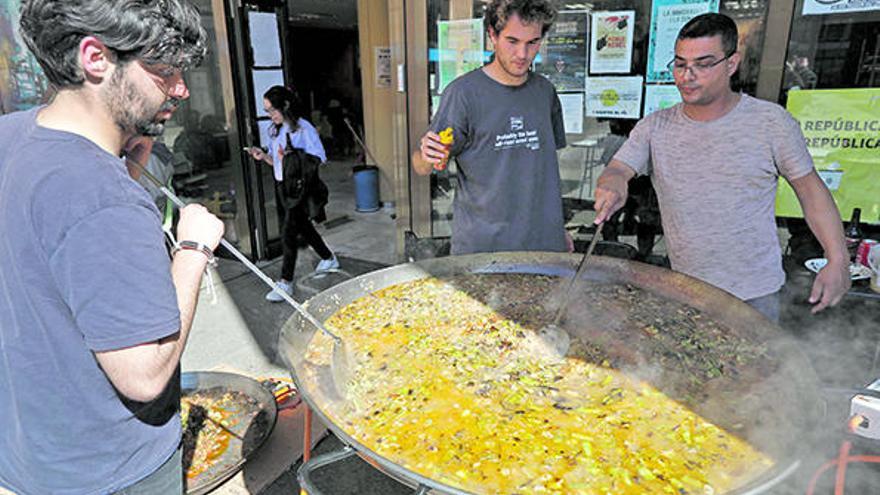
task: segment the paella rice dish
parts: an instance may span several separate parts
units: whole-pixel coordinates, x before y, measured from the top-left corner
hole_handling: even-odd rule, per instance
[[[183,432],[183,440],[184,465],[187,480],[191,482],[208,471],[226,468],[231,460],[241,457],[242,445],[241,435],[235,432],[248,426],[259,410],[256,400],[243,393],[215,388],[186,394],[181,399],[181,421]]]
[[[551,321],[552,313],[540,302],[560,284],[557,277],[526,274],[472,274],[441,279],[427,278],[390,286],[353,301],[326,320],[327,327],[346,341],[354,362],[343,407],[324,412],[364,447],[418,474],[468,492],[483,494],[569,493],[624,494],[653,493],[681,495],[723,493],[741,487],[775,465],[773,457],[749,444],[742,435],[696,414],[688,400],[698,401],[704,382],[745,372],[761,363],[767,351],[759,344],[732,336],[693,309],[674,308],[667,314],[651,306],[650,294],[635,294],[646,314],[626,320],[630,332],[638,337],[619,354],[583,341],[573,342],[570,354],[563,361],[546,359],[530,343],[537,329]],[[659,364],[680,370],[685,379],[666,388],[625,371],[621,362],[630,351]],[[316,331],[306,353],[307,361],[329,365],[333,341]],[[609,300],[630,297],[637,289],[624,285],[599,288]],[[675,333],[685,327],[687,335]]]

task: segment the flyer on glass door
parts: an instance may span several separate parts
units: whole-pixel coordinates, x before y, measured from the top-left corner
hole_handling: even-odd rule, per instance
[[[691,19],[699,15],[710,12],[717,13],[719,8],[719,0],[653,0],[648,52],[648,64],[646,77],[648,82],[670,82],[674,80],[672,74],[667,68],[667,64],[673,60],[675,44],[680,29]]]
[[[535,70],[552,82],[558,92],[569,91],[583,91],[585,86],[586,71],[587,63],[588,15],[585,11],[575,12],[568,11],[559,13],[556,21],[548,32],[542,45]]]
[[[585,114],[590,117],[621,118],[636,119],[640,118],[643,80],[642,76],[631,76],[629,77],[592,77],[587,80],[586,109]]]
[[[590,52],[590,74],[628,74],[631,69],[635,18],[635,11],[629,10],[627,11],[598,12],[592,13],[592,22]]]

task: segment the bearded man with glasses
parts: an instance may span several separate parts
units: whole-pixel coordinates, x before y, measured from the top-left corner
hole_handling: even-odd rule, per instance
[[[23,494],[183,494],[182,478],[179,363],[192,322],[202,276],[223,231],[223,223],[199,204],[182,208],[176,234],[181,241],[171,260],[164,246],[161,218],[153,200],[131,175],[126,161],[146,164],[152,136],[160,135],[180,101],[190,96],[182,72],[198,64],[206,53],[206,35],[197,10],[186,0],[25,0],[21,6],[20,33],[57,92],[49,104],[0,117],[0,312],[0,488]]]
[[[778,176],[784,177],[795,190],[809,226],[824,249],[828,264],[818,273],[809,296],[813,314],[839,302],[850,286],[849,265],[840,215],[828,190],[816,172],[797,121],[780,106],[732,91],[730,82],[740,63],[736,23],[725,15],[712,13],[694,17],[679,32],[675,46],[675,59],[668,64],[683,101],[679,105],[653,113],[641,120],[598,180],[595,205],[598,224],[622,206],[627,198],[627,181],[637,174],[650,176],[657,191],[665,239],[672,268],[722,288],[746,302],[772,320],[779,322],[780,290],[785,280],[774,212]]]

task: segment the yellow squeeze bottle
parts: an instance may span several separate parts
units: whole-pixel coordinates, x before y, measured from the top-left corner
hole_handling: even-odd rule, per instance
[[[449,154],[449,150],[454,141],[453,130],[450,126],[439,132],[440,141],[446,148],[447,152],[445,157],[438,163],[433,167],[437,170],[445,170],[448,160]]]

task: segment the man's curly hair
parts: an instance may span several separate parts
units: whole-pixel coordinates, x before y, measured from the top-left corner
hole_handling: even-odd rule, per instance
[[[149,65],[163,64],[183,70],[198,65],[206,54],[206,33],[202,26],[198,10],[186,0],[24,0],[21,10],[20,30],[24,40],[42,67],[51,83],[57,87],[80,86],[85,80],[78,62],[79,43],[85,36],[95,36],[115,54],[117,63],[124,64],[137,59]]]
[[[542,36],[544,36],[552,25],[557,14],[557,10],[553,2],[549,0],[493,0],[485,6],[484,25],[487,31],[492,30],[497,35],[503,30],[511,16],[517,15],[525,24],[540,23],[542,27]]]

